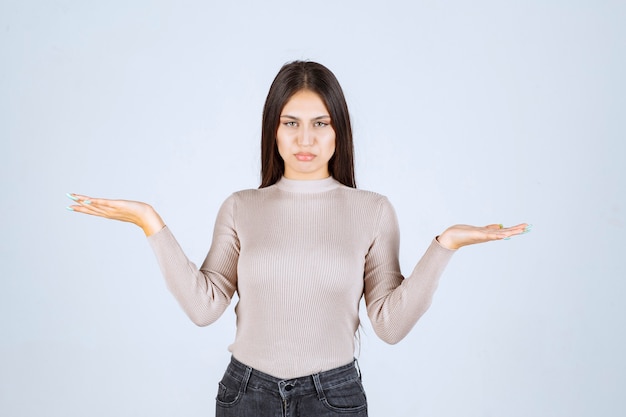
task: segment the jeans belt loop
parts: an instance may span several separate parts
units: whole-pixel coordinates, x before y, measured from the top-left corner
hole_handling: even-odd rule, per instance
[[[361,375],[362,376],[359,364],[358,365],[358,361],[355,357],[354,361],[354,365],[356,369],[359,379],[360,380],[362,379]]]
[[[241,390],[241,392],[245,393],[247,389],[247,386],[251,376],[252,370],[252,368],[248,366],[245,366],[246,370],[244,377],[242,381]]]
[[[312,375],[312,376],[317,393],[320,401],[324,401],[326,400],[324,392],[321,385],[319,373]]]

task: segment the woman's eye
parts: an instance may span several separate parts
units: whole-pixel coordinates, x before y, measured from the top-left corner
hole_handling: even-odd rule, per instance
[[[286,125],[284,126],[292,127],[296,127],[297,125],[295,121],[288,121],[284,123]]]
[[[320,121],[317,121],[315,124],[316,127],[324,127],[328,126],[328,123]]]

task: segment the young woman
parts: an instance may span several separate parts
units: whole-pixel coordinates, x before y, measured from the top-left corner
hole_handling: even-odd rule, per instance
[[[385,196],[355,188],[352,133],[347,106],[339,83],[329,70],[318,63],[297,61],[283,66],[272,84],[264,107],[262,133],[262,181],[259,189],[236,192],[224,202],[218,214],[210,250],[200,269],[188,260],[165,223],[150,205],[134,201],[98,199],[69,193],[75,204],[68,208],[74,211],[134,223],[143,229],[155,253],[169,288],[189,316],[198,325],[205,326],[220,318],[236,290],[238,294],[236,339],[230,347],[233,356],[218,389],[216,416],[367,416],[367,404],[354,358],[354,341],[359,322],[358,308],[361,297],[365,297],[369,317],[378,336],[390,344],[400,342],[430,305],[438,280],[454,251],[462,246],[507,238],[529,231],[527,223],[505,228],[498,224],[480,227],[454,225],[435,238],[409,277],[401,276],[398,259],[399,232],[394,211]]]

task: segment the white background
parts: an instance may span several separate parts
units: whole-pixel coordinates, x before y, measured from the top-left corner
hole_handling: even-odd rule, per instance
[[[65,192],[148,201],[158,209],[191,259],[200,264],[208,249],[217,208],[232,191],[258,187],[261,109],[270,83],[281,65],[293,59],[313,59],[330,67],[343,85],[354,121],[358,186],[387,195],[397,210],[402,232],[401,265],[408,274],[434,236],[452,223],[534,223],[534,232],[511,240],[462,249],[454,257],[441,282],[433,305],[407,338],[394,347],[378,340],[364,315],[360,357],[372,416],[542,417],[617,416],[626,414],[626,316],[624,123],[626,104],[626,5],[620,1],[350,1],[280,2],[4,0],[0,1],[0,173],[1,177],[0,302],[0,416],[212,416],[217,383],[228,361],[235,328],[232,306],[219,322],[207,328],[195,328],[168,293],[151,250],[138,227],[67,212]]]

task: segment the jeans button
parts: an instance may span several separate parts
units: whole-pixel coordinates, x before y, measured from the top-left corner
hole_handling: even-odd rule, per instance
[[[284,391],[291,391],[294,387],[294,386],[290,384],[286,384],[284,389],[286,390]]]

